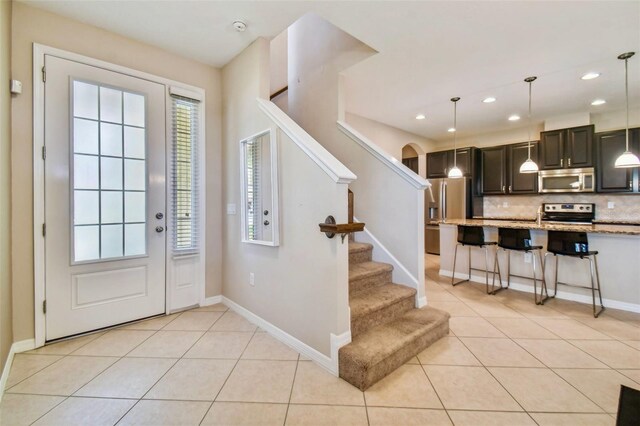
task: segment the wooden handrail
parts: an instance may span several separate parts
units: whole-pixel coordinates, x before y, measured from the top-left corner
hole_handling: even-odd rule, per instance
[[[270,100],[272,100],[287,91],[288,91],[288,85],[278,90],[272,94],[270,96]]]
[[[335,218],[332,216],[328,216],[325,221],[325,223],[319,223],[320,231],[321,232],[325,233],[328,238],[333,238],[337,234],[341,235],[342,242],[344,242],[345,237],[350,234],[356,232],[360,232],[364,230],[365,224],[360,222],[356,223],[338,224],[335,223]]]

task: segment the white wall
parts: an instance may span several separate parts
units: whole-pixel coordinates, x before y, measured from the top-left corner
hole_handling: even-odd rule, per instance
[[[350,330],[348,301],[348,244],[341,244],[340,238],[329,239],[319,231],[318,225],[331,213],[340,224],[347,220],[347,184],[337,184],[286,135],[278,129],[279,147],[280,242],[278,247],[264,246],[241,242],[241,214],[223,216],[223,295],[328,357],[331,352],[330,333],[341,334]],[[269,41],[258,39],[223,68],[223,195],[224,203],[232,203],[241,208],[239,140],[276,125],[258,108],[257,98],[269,99]],[[255,287],[249,285],[249,272],[255,273]]]
[[[306,15],[289,27],[289,115],[330,152],[357,175],[358,179],[349,186],[355,197],[355,215],[366,227],[399,261],[415,277],[419,293],[423,291],[424,275],[424,191],[415,189],[394,171],[340,131],[336,125],[341,107],[340,72],[374,53],[372,49],[315,15]],[[398,284],[415,285],[406,281]],[[401,157],[401,146],[397,155]]]
[[[402,150],[405,145],[411,145],[417,153],[419,158],[419,174],[424,177],[426,176],[426,153],[433,151],[437,144],[431,140],[415,134],[354,114],[347,112],[345,115],[345,121],[354,128],[367,137],[395,158],[401,160],[403,157]]]
[[[288,43],[287,39],[289,31],[285,30],[271,40],[270,45],[270,95],[279,90],[287,86],[288,82],[287,77],[287,47]]]

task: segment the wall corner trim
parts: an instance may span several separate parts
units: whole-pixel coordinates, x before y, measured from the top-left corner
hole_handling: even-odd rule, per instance
[[[347,331],[338,335],[331,333],[331,350],[332,360],[334,364],[334,370],[333,374],[339,377],[339,349],[344,346],[352,342],[351,330]]]
[[[252,323],[265,330],[275,338],[286,345],[315,362],[332,374],[338,376],[337,363],[337,358],[333,359],[333,351],[334,345],[332,333],[331,338],[332,359],[294,337],[262,318],[233,301],[222,295],[222,303]],[[349,342],[350,340],[350,330],[349,333]]]
[[[0,401],[2,399],[11,369],[15,354],[18,353],[34,349],[35,347],[35,339],[28,339],[13,343],[10,349],[4,366],[0,378]]]
[[[257,98],[259,108],[286,134],[290,137],[303,152],[307,155],[328,175],[337,183],[348,184],[357,179],[356,175],[352,172],[291,118],[276,105],[272,102],[261,98]]]
[[[418,175],[408,168],[400,161],[386,152],[365,136],[343,121],[337,121],[338,129],[361,146],[378,160],[391,169],[415,188],[422,190],[431,186],[428,180]]]

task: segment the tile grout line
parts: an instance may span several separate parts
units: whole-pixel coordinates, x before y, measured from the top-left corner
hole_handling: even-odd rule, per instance
[[[235,370],[243,355],[249,345],[255,336],[259,327],[257,325],[251,337],[247,342],[245,346],[240,354],[237,359],[234,365],[225,379],[220,388],[214,397],[209,406],[209,407],[200,421],[199,424],[200,426],[204,420],[208,415],[217,399],[224,388],[228,380],[231,376]],[[225,313],[230,311],[233,312],[229,308]]]
[[[425,369],[425,367],[422,363],[422,362],[417,355],[416,357],[417,359],[421,369],[423,373],[427,379],[428,383],[430,384],[436,395],[446,414],[452,424],[454,424],[453,420],[451,417],[436,388],[433,384],[428,375]]]
[[[283,426],[287,423],[286,422],[288,415],[289,410],[291,403],[292,396],[298,369],[300,361],[300,353],[298,353],[298,355],[296,363],[296,367],[294,371],[294,374],[292,382],[291,387],[290,393],[287,405],[283,422]]]

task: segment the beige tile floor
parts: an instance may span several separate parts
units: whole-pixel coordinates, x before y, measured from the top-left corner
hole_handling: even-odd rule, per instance
[[[553,299],[544,306],[534,306],[531,295],[508,290],[492,297],[483,293],[483,286],[470,283],[451,288],[449,281],[438,276],[438,257],[426,256],[428,303],[451,313],[451,333],[364,393],[330,374],[220,304],[151,320],[55,344],[16,356],[0,408],[0,425],[126,425],[133,424],[164,425],[302,424],[379,425],[614,425],[620,383],[640,389],[640,315],[608,310],[595,321],[590,315],[590,306]]]

